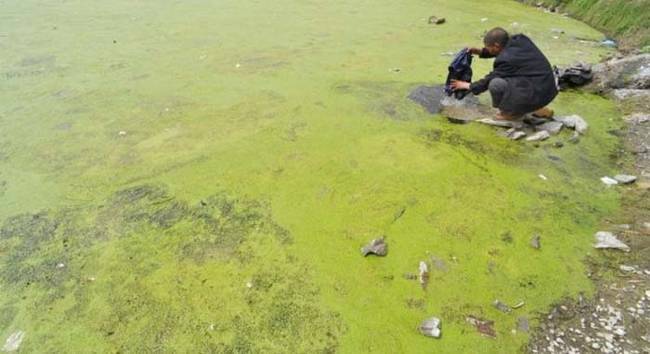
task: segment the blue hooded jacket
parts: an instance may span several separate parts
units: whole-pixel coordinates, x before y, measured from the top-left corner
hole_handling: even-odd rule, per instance
[[[462,99],[471,91],[467,90],[460,90],[454,91],[451,87],[451,81],[454,80],[471,82],[472,78],[472,70],[471,66],[472,62],[472,54],[465,48],[458,52],[448,67],[449,72],[446,80],[445,91],[448,96],[454,95],[456,99]]]

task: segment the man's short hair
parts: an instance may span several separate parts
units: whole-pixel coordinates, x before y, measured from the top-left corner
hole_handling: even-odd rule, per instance
[[[509,40],[509,35],[507,31],[500,27],[496,27],[487,32],[484,38],[484,45],[487,46],[493,45],[498,43],[501,47],[505,47]]]

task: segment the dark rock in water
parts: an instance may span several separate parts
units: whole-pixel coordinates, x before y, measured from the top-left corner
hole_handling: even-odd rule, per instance
[[[429,337],[438,338],[441,336],[441,320],[435,317],[430,317],[432,318],[427,319],[422,322],[418,328],[418,331],[422,334]]]
[[[408,96],[408,98],[424,107],[428,112],[432,114],[436,114],[440,112],[442,108],[442,99],[446,97],[443,84],[436,86],[420,86],[414,89]]]
[[[374,254],[380,256],[386,256],[387,252],[387,245],[382,237],[377,239],[372,240],[369,244],[360,249],[363,256],[366,256],[370,254]]]

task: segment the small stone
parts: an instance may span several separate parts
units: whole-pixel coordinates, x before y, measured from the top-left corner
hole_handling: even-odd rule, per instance
[[[577,115],[570,115],[572,116],[559,117],[554,120],[561,122],[566,127],[574,129],[578,134],[583,134],[588,130],[588,125],[585,120],[581,117]]]
[[[621,174],[614,176],[614,178],[618,183],[625,184],[629,184],[635,182],[637,178],[636,176]]]
[[[562,129],[564,125],[563,124],[562,122],[556,121],[549,121],[545,123],[537,126],[534,128],[538,131],[543,131],[541,130],[547,131],[550,135],[554,135],[559,133]]]
[[[531,238],[530,243],[531,247],[535,249],[539,249],[541,248],[541,244],[540,242],[541,236],[539,235],[535,235]]]
[[[629,246],[617,239],[611,232],[600,231],[595,234],[596,244],[594,244],[594,248],[601,249],[619,249],[624,251],[629,252],[630,250]]]
[[[508,305],[498,300],[496,300],[493,302],[493,306],[497,309],[502,312],[507,313],[511,312],[512,310]]]
[[[540,131],[539,131],[532,135],[526,138],[526,141],[542,141],[547,139],[550,137],[550,133],[548,131],[544,130]]]
[[[598,342],[593,342],[591,346],[592,346],[593,349],[599,349],[601,347],[600,344],[596,343]]]
[[[386,256],[387,252],[387,245],[385,242],[383,237],[372,240],[368,245],[361,248],[361,253],[364,257],[370,254],[374,254],[378,256]]]
[[[419,332],[424,335],[430,337],[436,338],[440,338],[441,334],[441,320],[435,317],[430,317],[432,318],[427,319],[422,322],[418,328]]]
[[[631,266],[624,265],[620,265],[619,268],[621,271],[628,272],[633,272],[637,269]]]
[[[605,176],[600,179],[604,184],[605,184],[608,186],[617,185],[618,183],[618,181],[607,176]]]
[[[525,332],[528,332],[529,330],[529,322],[527,318],[525,317],[519,317],[517,322],[517,326],[518,330]]]
[[[20,331],[13,332],[8,338],[7,338],[3,347],[2,346],[2,351],[9,352],[10,352],[18,350],[24,338],[26,332],[18,330]]]

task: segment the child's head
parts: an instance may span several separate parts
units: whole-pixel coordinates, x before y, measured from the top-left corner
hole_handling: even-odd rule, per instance
[[[499,27],[496,27],[487,32],[484,38],[484,45],[488,52],[493,55],[497,55],[504,49],[507,44],[509,40],[509,35],[505,29]]]

